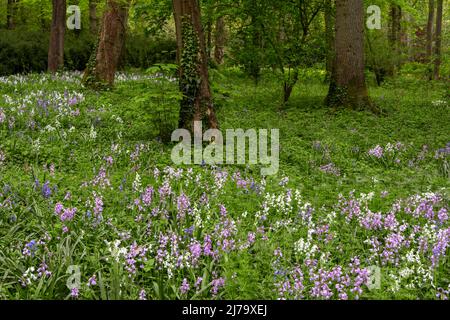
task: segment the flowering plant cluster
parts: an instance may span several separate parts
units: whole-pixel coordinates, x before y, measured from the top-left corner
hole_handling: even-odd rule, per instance
[[[318,141],[313,142],[312,161],[301,167],[308,171],[313,166],[314,185],[301,174],[265,178],[255,175],[254,167],[212,166],[201,165],[193,167],[172,166],[164,144],[147,136],[151,130],[132,131],[139,119],[132,110],[118,110],[109,96],[97,96],[79,88],[79,73],[62,73],[54,76],[42,75],[0,77],[0,234],[0,299],[61,299],[323,299],[416,298],[447,299],[449,295],[449,278],[450,228],[448,191],[436,183],[426,188],[421,185],[401,194],[387,185],[377,189],[368,184],[358,191],[344,192],[353,163],[383,171],[383,165],[390,169],[415,168],[439,165],[443,169],[448,160],[449,146],[415,148],[407,143],[391,143],[353,150],[348,162],[336,157],[337,147]],[[324,199],[313,193],[322,178],[337,182],[334,186],[342,189]],[[126,86],[132,81],[158,81],[159,76],[118,74],[118,82]]]

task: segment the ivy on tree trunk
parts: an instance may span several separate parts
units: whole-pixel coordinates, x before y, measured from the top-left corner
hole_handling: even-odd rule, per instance
[[[173,0],[174,15],[177,35],[177,57],[179,65],[179,86],[183,96],[180,106],[179,127],[193,131],[193,125],[194,121],[200,121],[204,122],[211,128],[217,128],[218,124],[213,105],[209,81],[208,68],[208,59],[206,51],[205,38],[202,27],[201,22],[200,8],[198,0]]]

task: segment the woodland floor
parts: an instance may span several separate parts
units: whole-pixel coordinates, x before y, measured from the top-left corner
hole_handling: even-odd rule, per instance
[[[323,103],[327,90],[322,73],[312,69],[304,72],[287,105],[280,108],[281,81],[269,72],[263,74],[257,85],[236,69],[210,72],[221,131],[229,128],[280,129],[280,171],[262,181],[258,166],[176,167],[169,158],[173,144],[165,141],[177,124],[178,99],[177,84],[173,79],[126,73],[120,74],[114,90],[99,93],[82,89],[78,74],[64,74],[53,80],[47,75],[13,76],[0,79],[0,298],[108,299],[119,298],[269,299],[442,298],[448,295],[450,230],[448,215],[449,200],[450,106],[446,85],[405,76],[369,88],[371,99],[383,110],[382,115],[346,110],[331,112]],[[380,268],[381,287],[370,290],[366,284],[373,266]],[[73,265],[80,267],[80,282],[71,282],[67,269]]]

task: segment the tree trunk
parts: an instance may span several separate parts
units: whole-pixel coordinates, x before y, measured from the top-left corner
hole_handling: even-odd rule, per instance
[[[205,28],[206,46],[206,51],[208,59],[208,61],[210,61],[212,56],[213,40],[213,21],[214,9],[213,5],[215,5],[215,3],[210,2],[212,3],[207,3],[206,8],[205,17],[206,15],[206,24]],[[210,1],[205,1],[208,2]]]
[[[212,22],[211,17],[209,14],[208,17],[206,25],[206,51],[208,59],[209,60],[211,59],[212,47]]]
[[[90,33],[96,35],[97,35],[98,30],[97,23],[98,22],[96,8],[97,10],[97,0],[89,0],[89,25]]]
[[[399,58],[400,54],[401,40],[401,18],[402,16],[401,7],[395,4],[391,4],[390,9],[390,18],[389,41],[392,51],[394,55],[394,62],[391,68],[388,68],[388,75],[392,76],[395,75],[396,70],[400,63]]]
[[[202,29],[201,20],[200,8],[198,0],[173,0],[174,17],[175,21],[177,38],[177,54],[179,66],[179,84],[183,97],[180,107],[179,127],[193,131],[193,122],[206,120],[210,128],[217,128],[218,124],[214,110],[209,82],[208,67],[208,59],[206,51],[205,37]]]
[[[390,24],[391,22],[389,33],[389,41],[391,45],[392,48],[397,49],[400,41],[401,31],[401,17],[402,15],[400,6],[393,4],[392,4],[390,8]]]
[[[262,65],[261,60],[261,55],[260,53],[262,49],[262,39],[261,30],[262,28],[255,14],[254,16],[251,16],[251,31],[252,37],[251,41],[254,52],[251,58],[250,62],[248,66],[248,73],[254,80],[256,85],[258,84],[261,74]]]
[[[293,71],[292,72],[292,78],[290,74],[289,75],[288,80],[284,80],[283,93],[283,105],[285,105],[288,101],[290,97],[294,87],[297,82],[299,78],[299,70],[297,66],[295,66]],[[289,73],[291,73],[290,69],[289,68]]]
[[[433,29],[434,9],[434,4],[435,0],[429,0],[428,7],[428,17],[426,35],[426,58],[429,62],[431,60],[432,50],[432,44],[433,38],[432,40],[433,33]]]
[[[326,100],[327,104],[334,107],[344,106],[348,106],[355,109],[360,109],[369,108],[376,111],[369,99],[365,81],[364,68],[364,42],[363,38],[364,26],[364,13],[363,0],[336,0],[335,40],[335,56],[329,90]]]
[[[325,23],[325,33],[327,50],[326,65],[326,81],[329,81],[331,77],[332,67],[334,56],[334,46],[333,27],[334,29],[333,22],[333,13],[332,0],[326,0],[325,3],[324,17]]]
[[[206,31],[207,29],[207,41],[206,50],[208,59],[212,58],[211,57],[212,45],[212,22],[210,21],[208,21]]]
[[[214,54],[215,62],[219,65],[223,63],[224,57],[224,49],[226,36],[225,32],[225,24],[224,17],[219,17],[216,22],[215,39],[215,47]]]
[[[437,0],[436,22],[435,40],[434,61],[434,69],[433,78],[436,80],[440,79],[439,78],[439,70],[441,62],[441,48],[442,26],[443,4],[443,0]]]
[[[64,63],[64,38],[65,34],[66,12],[66,0],[52,0],[52,4],[53,8],[52,13],[52,21],[50,39],[48,55],[48,71],[55,73],[59,68],[63,67]]]
[[[376,58],[375,59],[376,54],[373,49],[372,44],[371,37],[367,35],[366,40],[367,46],[369,51],[372,58],[372,66],[375,76],[377,84],[379,87],[382,83],[386,75],[386,69],[384,66],[380,66],[380,65]]]
[[[16,25],[15,16],[16,18],[17,11],[17,7],[19,0],[8,0],[7,5],[7,29],[11,30],[14,29],[15,29]]]
[[[83,83],[88,86],[95,89],[99,89],[104,86],[112,86],[114,83],[115,73],[117,69],[122,51],[124,47],[129,4],[130,0],[125,2],[116,0],[107,0],[107,6],[102,19],[102,23],[96,50],[88,65],[83,77]]]

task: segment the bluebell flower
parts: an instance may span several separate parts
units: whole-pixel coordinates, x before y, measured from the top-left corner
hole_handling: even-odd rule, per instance
[[[192,224],[192,226],[184,230],[185,233],[189,235],[192,235],[193,233],[194,227]]]
[[[44,197],[45,198],[49,198],[51,196],[52,192],[51,187],[50,189],[49,183],[47,180],[42,187],[42,194]]]

